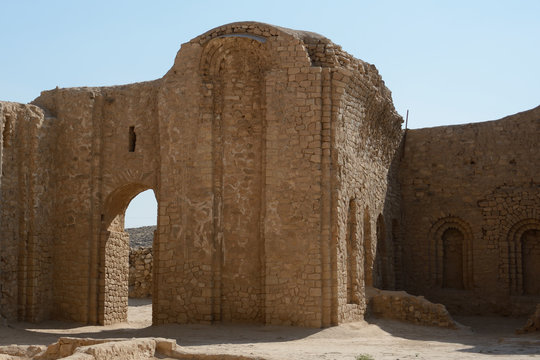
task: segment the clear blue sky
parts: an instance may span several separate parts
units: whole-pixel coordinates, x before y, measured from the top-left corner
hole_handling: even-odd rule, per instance
[[[394,1],[280,1],[158,1],[58,1],[0,0],[0,100],[29,102],[39,95],[40,91],[57,87],[117,85],[160,78],[168,71],[181,44],[217,26],[236,21],[259,21],[286,27],[317,32],[327,37],[357,58],[375,64],[392,93],[396,108],[402,116],[410,108],[409,127],[414,128],[492,120],[540,105],[540,0]]]

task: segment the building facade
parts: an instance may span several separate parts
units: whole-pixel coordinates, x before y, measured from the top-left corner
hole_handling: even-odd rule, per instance
[[[523,117],[485,124],[407,131],[406,136],[388,90],[374,66],[352,57],[322,35],[245,21],[216,28],[182,45],[168,74],[155,81],[112,87],[57,89],[43,92],[32,104],[0,103],[1,137],[1,298],[2,316],[12,320],[38,321],[51,318],[106,325],[127,320],[129,243],[124,228],[124,213],[130,201],[140,192],[152,188],[158,202],[158,222],[153,244],[153,324],[176,323],[248,322],[321,327],[362,319],[366,309],[366,287],[406,289],[454,304],[462,293],[481,299],[496,296],[524,312],[540,295],[530,273],[538,271],[539,192],[537,143],[540,118],[538,108]],[[448,148],[456,152],[452,158],[443,156]]]

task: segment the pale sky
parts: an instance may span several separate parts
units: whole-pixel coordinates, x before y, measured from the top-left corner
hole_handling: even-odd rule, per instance
[[[493,120],[540,105],[540,0],[368,1],[254,1],[119,1],[67,1],[0,0],[0,100],[27,103],[39,96],[40,91],[60,87],[119,85],[160,78],[168,71],[181,44],[215,27],[235,21],[258,21],[294,29],[312,31],[325,36],[357,58],[375,64],[392,93],[396,109],[402,116],[410,109],[409,128],[415,128]],[[144,225],[143,220],[132,224],[127,213],[126,226]],[[148,198],[141,207],[141,213],[148,214]]]

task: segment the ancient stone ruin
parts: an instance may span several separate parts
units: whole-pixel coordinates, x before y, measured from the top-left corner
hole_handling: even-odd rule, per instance
[[[124,228],[124,213],[131,199],[145,189],[154,189],[158,203],[158,223],[153,245],[153,323],[249,322],[323,327],[363,318],[366,310],[366,288],[401,290],[444,304],[453,313],[530,314],[540,300],[540,185],[539,168],[540,108],[492,122],[404,131],[388,90],[375,67],[349,55],[322,35],[245,21],[216,28],[182,45],[171,70],[159,80],[114,87],[56,89],[44,92],[30,104],[0,102],[0,235],[0,314],[9,320],[34,321],[58,319],[106,325],[127,320],[129,244]],[[409,316],[405,304],[401,316]]]
[[[145,248],[130,248],[129,258],[128,295],[131,298],[151,298],[152,294],[152,278],[153,271],[152,267],[153,263],[152,254],[152,247],[147,247]]]

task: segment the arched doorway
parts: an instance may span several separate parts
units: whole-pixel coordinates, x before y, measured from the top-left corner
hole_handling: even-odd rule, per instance
[[[129,273],[129,260],[130,250],[129,235],[125,230],[125,217],[127,208],[135,197],[150,188],[142,184],[129,184],[118,188],[109,195],[105,202],[102,217],[102,227],[100,237],[99,262],[98,304],[98,324],[105,325],[128,321]]]
[[[124,227],[129,236],[129,244],[130,248],[129,261],[128,294],[128,322],[144,325],[150,325],[152,321],[152,300],[153,278],[153,240],[155,235],[157,220],[157,202],[153,190],[147,190],[140,193],[134,198],[130,202],[125,212]]]

